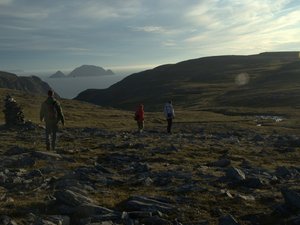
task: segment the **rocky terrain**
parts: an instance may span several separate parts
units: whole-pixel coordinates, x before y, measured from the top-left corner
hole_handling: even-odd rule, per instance
[[[148,121],[149,127],[141,134],[123,127],[118,130],[98,127],[79,127],[71,126],[60,129],[57,152],[46,152],[43,144],[44,130],[41,125],[30,122],[13,129],[7,129],[2,125],[0,135],[0,187],[1,193],[0,224],[76,224],[84,225],[91,224],[147,224],[173,224],[196,225],[217,224],[221,225],[242,224],[299,224],[300,199],[299,184],[300,177],[299,154],[300,142],[299,133],[295,128],[269,118],[245,117],[231,116],[216,120],[204,119],[200,122],[181,121],[182,113],[174,124],[173,134],[167,136],[163,123],[156,119]],[[119,118],[115,113],[114,118]]]

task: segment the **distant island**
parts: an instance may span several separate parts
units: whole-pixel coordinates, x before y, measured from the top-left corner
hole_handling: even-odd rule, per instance
[[[57,72],[50,76],[50,78],[65,78],[66,76],[63,72],[59,71],[57,71]]]
[[[49,77],[52,78],[56,78],[73,77],[92,77],[110,75],[114,75],[113,71],[109,69],[107,70],[106,70],[101,67],[96,66],[92,65],[83,65],[81,66],[76,68],[66,76],[65,74],[60,71],[58,71],[54,74]]]

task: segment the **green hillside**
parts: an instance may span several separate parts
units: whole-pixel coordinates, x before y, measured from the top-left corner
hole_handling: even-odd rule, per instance
[[[228,106],[248,106],[252,107],[263,106],[291,106],[298,105],[300,92],[297,87],[300,77],[299,73],[300,64],[298,52],[278,52],[276,53],[262,53],[257,55],[243,56],[220,56],[200,58],[186,61],[175,64],[163,65],[153,69],[140,72],[131,75],[119,82],[106,89],[100,90],[90,89],[79,94],[76,99],[94,103],[103,106],[109,106],[126,109],[133,109],[139,102],[143,102],[149,109],[154,110],[161,109],[163,103],[172,98],[177,107],[184,108],[199,109],[205,107]]]

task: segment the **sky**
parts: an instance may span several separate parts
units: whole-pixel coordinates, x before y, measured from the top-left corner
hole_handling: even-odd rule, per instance
[[[159,65],[208,56],[225,55],[244,55],[255,54],[268,51],[299,51],[300,41],[300,0],[294,0],[131,0],[0,0],[0,70],[18,72],[64,71],[73,69],[83,64],[101,66],[107,69],[137,69],[152,68]]]

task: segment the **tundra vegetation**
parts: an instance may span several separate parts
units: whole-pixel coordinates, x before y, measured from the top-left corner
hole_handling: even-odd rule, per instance
[[[166,122],[161,111],[148,112],[145,104],[145,131],[140,134],[136,132],[137,126],[133,118],[134,110],[128,111],[99,106],[74,100],[59,99],[65,115],[66,127],[61,127],[58,135],[57,152],[45,152],[43,123],[39,122],[39,107],[46,96],[36,95],[0,88],[1,103],[0,110],[4,110],[4,96],[10,94],[22,108],[25,116],[26,124],[8,129],[4,124],[4,114],[0,113],[0,152],[1,156],[0,169],[0,212],[2,225],[9,220],[11,224],[242,224],[298,224],[300,205],[299,182],[300,175],[299,158],[300,138],[299,140],[300,111],[298,107],[249,108],[245,107],[210,107],[193,110],[187,110],[174,102],[176,113],[172,135],[166,134]]]

